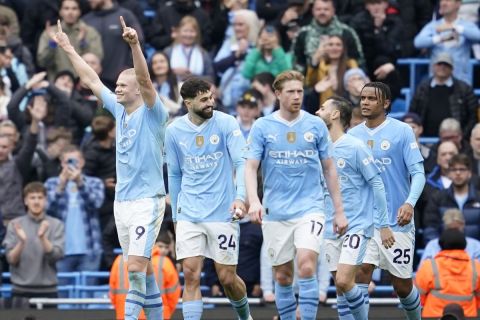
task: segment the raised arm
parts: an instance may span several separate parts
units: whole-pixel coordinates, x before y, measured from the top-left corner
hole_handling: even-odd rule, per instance
[[[157,94],[149,75],[148,68],[145,58],[142,51],[136,30],[130,27],[127,27],[124,20],[122,16],[120,16],[120,20],[123,31],[122,38],[129,44],[132,51],[133,62],[137,81],[140,88],[140,92],[145,103],[147,107],[153,107],[156,100]]]
[[[97,98],[101,101],[101,91],[104,86],[96,72],[91,68],[75,50],[71,44],[69,40],[67,35],[62,31],[60,20],[58,20],[57,25],[58,31],[51,36],[53,41],[55,41],[59,47],[63,49],[73,66],[76,72],[79,76],[82,82],[89,87]]]

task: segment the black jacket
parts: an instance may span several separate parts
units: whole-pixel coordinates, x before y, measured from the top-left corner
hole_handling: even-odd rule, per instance
[[[460,122],[463,132],[464,137],[468,138],[473,127],[477,122],[478,101],[471,87],[463,81],[453,78],[453,92],[449,99],[451,116]],[[429,91],[432,89],[430,85],[432,77],[421,82],[417,88],[410,105],[410,112],[416,112],[421,118],[423,124],[430,119],[426,119]]]
[[[459,209],[454,196],[453,185],[449,188],[434,193],[429,200],[423,215],[424,228],[424,239],[425,243],[435,238],[439,238],[442,227],[442,217],[446,210],[454,208]],[[471,182],[469,189],[468,197],[462,211],[465,219],[465,235],[476,239],[480,239],[480,193]]]
[[[397,59],[400,55],[402,31],[402,20],[396,15],[387,14],[382,27],[377,30],[375,28],[373,19],[369,12],[364,10],[353,17],[350,23],[351,27],[355,30],[360,38],[366,63],[370,76],[376,68],[386,63],[391,63],[395,64]]]
[[[211,21],[211,19],[204,10],[193,5],[186,7],[181,7],[174,3],[169,2],[165,5],[159,7],[156,13],[153,23],[145,31],[146,39],[148,43],[158,50],[163,50],[171,44],[173,40],[171,37],[172,29],[177,26],[183,17],[189,15],[195,17],[201,30],[202,45],[205,49],[209,50],[211,46],[212,34],[213,27]]]

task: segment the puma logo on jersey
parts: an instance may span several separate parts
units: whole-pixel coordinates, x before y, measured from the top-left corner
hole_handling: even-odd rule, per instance
[[[267,140],[269,140],[271,142],[277,142],[277,140],[278,134],[272,135],[274,134],[268,134],[267,136]]]

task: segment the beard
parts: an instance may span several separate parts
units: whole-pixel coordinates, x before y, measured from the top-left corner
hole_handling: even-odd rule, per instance
[[[199,117],[206,120],[206,119],[210,119],[213,115],[213,113],[214,107],[212,106],[208,106],[210,107],[206,107],[200,110],[195,110],[194,113]],[[210,109],[211,107],[211,111]]]

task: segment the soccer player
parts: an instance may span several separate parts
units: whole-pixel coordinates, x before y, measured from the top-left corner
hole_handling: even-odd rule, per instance
[[[123,30],[123,39],[131,46],[134,68],[125,70],[119,75],[114,94],[102,84],[97,74],[78,54],[70,43],[66,34],[62,32],[60,22],[58,22],[58,31],[51,37],[66,53],[79,77],[103,103],[105,108],[114,115],[116,122],[116,162],[117,180],[114,207],[114,213],[119,239],[128,268],[129,286],[125,307],[125,320],[137,319],[143,307],[148,319],[162,319],[162,301],[150,260],[152,249],[163,219],[165,204],[165,191],[162,166],[163,162],[162,151],[165,130],[168,114],[152,84],[145,59],[142,52],[136,31],[126,26],[121,16],[120,20]]]
[[[319,300],[318,282],[316,276],[318,254],[323,238],[325,220],[321,179],[322,169],[335,209],[333,224],[334,231],[341,235],[346,231],[347,223],[343,210],[335,166],[331,158],[328,131],[322,120],[301,110],[303,98],[303,76],[295,71],[285,71],[278,75],[273,85],[280,109],[273,113],[256,121],[250,133],[247,145],[245,174],[248,200],[250,204],[249,214],[253,222],[261,223],[266,248],[274,269],[275,287],[275,301],[281,320],[295,320],[296,301],[292,287],[293,275],[293,261],[296,252],[299,281],[299,306],[302,319],[315,319]],[[257,193],[257,172],[261,162],[264,190],[263,207]]]
[[[349,223],[347,233],[339,239],[332,231],[332,216],[327,213],[325,236],[327,261],[337,288],[337,305],[340,319],[368,319],[368,306],[365,302],[363,293],[355,284],[355,275],[363,261],[369,239],[373,236],[374,206],[379,216],[376,222],[380,229],[382,243],[387,249],[394,244],[394,238],[387,220],[387,208],[384,185],[378,168],[374,163],[372,153],[363,142],[344,132],[349,126],[352,114],[352,104],[346,99],[339,97],[332,97],[323,103],[316,114],[322,118],[327,125],[333,144],[333,155],[340,183],[340,187],[345,213]],[[326,204],[327,209],[329,200],[327,197]]]
[[[173,219],[176,224],[176,258],[182,261],[185,282],[182,305],[184,319],[197,320],[201,318],[203,306],[200,288],[200,279],[204,256],[210,258],[214,261],[218,277],[234,309],[241,320],[251,319],[245,285],[236,272],[239,248],[239,225],[236,220],[243,217],[245,213],[245,193],[244,172],[245,160],[243,156],[245,141],[235,118],[222,112],[214,111],[215,103],[210,83],[198,78],[193,77],[186,80],[181,87],[180,93],[188,110],[187,114],[169,125],[166,132],[166,160],[168,168],[168,180]]]
[[[387,196],[388,222],[393,231],[396,243],[389,249],[382,246],[379,229],[380,226],[376,224],[373,238],[369,243],[363,264],[357,275],[357,282],[367,296],[368,287],[375,265],[391,273],[392,284],[399,298],[408,319],[420,319],[421,315],[420,298],[418,291],[413,285],[412,279],[415,231],[413,219],[414,207],[423,189],[425,182],[423,159],[413,132],[409,125],[387,116],[391,103],[391,94],[388,86],[380,82],[367,83],[362,89],[360,106],[362,116],[367,120],[351,129],[348,133],[363,141],[372,151],[375,162],[380,168]]]

